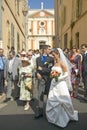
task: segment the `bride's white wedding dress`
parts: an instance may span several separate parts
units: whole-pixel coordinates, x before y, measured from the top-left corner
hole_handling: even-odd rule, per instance
[[[67,74],[64,78],[62,68],[58,66],[55,66],[51,69],[54,70],[55,70],[61,73],[60,77],[58,78],[62,79],[57,82],[56,83],[55,79],[52,79],[52,80],[49,93],[46,106],[46,115],[48,122],[52,123],[61,127],[66,127],[69,121],[72,120],[78,121],[78,111],[76,111],[74,110],[71,98],[69,92],[66,82],[66,79],[68,75]]]

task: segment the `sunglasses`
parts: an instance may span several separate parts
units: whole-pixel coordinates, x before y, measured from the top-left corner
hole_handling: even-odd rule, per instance
[[[29,55],[27,56],[31,56],[33,55]]]

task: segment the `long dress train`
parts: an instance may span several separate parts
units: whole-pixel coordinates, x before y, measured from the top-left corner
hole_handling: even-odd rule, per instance
[[[57,82],[56,83],[55,79],[52,79],[52,80],[49,93],[46,106],[46,115],[48,122],[52,123],[61,127],[66,127],[69,121],[72,120],[78,121],[78,111],[75,111],[73,107],[72,101],[70,96],[68,88],[65,80],[67,79],[65,79],[61,80]],[[62,68],[57,66],[54,66],[52,69],[60,72],[62,74],[60,75],[62,78],[63,73]]]

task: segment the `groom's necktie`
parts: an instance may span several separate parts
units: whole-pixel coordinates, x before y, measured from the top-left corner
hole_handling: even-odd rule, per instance
[[[43,55],[42,58],[42,62],[45,63],[47,58],[47,56]]]

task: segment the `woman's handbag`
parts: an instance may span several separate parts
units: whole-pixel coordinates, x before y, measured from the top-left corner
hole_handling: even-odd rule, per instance
[[[30,91],[32,90],[32,81],[29,81],[25,82],[25,88]]]

